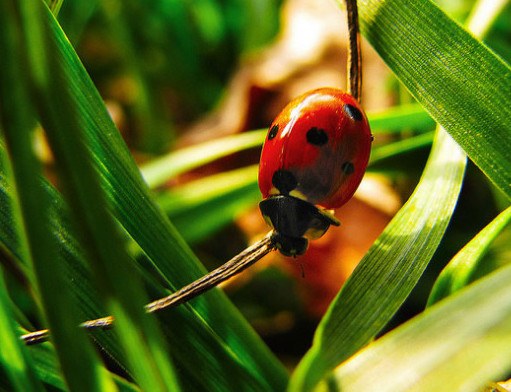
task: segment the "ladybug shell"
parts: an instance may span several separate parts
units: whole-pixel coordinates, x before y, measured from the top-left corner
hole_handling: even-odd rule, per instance
[[[372,138],[367,119],[359,104],[350,94],[334,88],[322,88],[307,93],[297,98],[287,105],[271,125],[262,150],[259,172],[259,186],[264,199],[274,195],[290,195],[327,209],[338,208],[350,199],[360,184],[368,163]]]

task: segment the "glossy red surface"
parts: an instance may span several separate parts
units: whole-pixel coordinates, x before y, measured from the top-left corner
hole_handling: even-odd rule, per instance
[[[358,102],[350,95],[338,89],[322,88],[307,93],[297,98],[287,105],[271,125],[262,151],[259,172],[259,186],[264,198],[280,193],[272,183],[273,174],[279,170],[285,170],[293,174],[297,182],[296,188],[290,194],[306,200],[311,203],[328,209],[340,207],[350,199],[360,184],[368,163],[372,137],[367,119]],[[306,135],[313,127],[320,131],[322,137],[327,136],[327,142],[313,144]],[[273,138],[269,138],[270,132],[277,125],[279,130]]]

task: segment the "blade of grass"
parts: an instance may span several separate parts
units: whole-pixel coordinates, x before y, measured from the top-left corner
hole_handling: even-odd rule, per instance
[[[0,85],[2,121],[7,145],[9,149],[17,192],[21,208],[24,233],[18,233],[18,237],[26,236],[38,291],[41,297],[45,317],[54,332],[53,339],[58,350],[59,359],[67,382],[70,388],[96,390],[111,389],[113,384],[87,340],[84,333],[78,330],[77,325],[78,320],[71,298],[61,293],[66,291],[67,283],[58,268],[54,268],[55,262],[60,260],[56,245],[48,234],[48,207],[51,201],[47,198],[40,185],[41,167],[35,156],[32,146],[32,134],[34,123],[25,76],[21,71],[26,67],[19,67],[26,60],[21,53],[29,41],[32,45],[30,54],[36,56],[44,56],[39,45],[44,35],[44,27],[37,23],[28,26],[22,22],[25,18],[29,19],[33,16],[30,8],[23,8],[25,4],[1,2],[0,23],[4,28],[0,37],[2,53],[1,81]],[[34,75],[37,79],[40,75],[37,71]],[[19,38],[25,36],[26,42]],[[20,5],[19,12],[14,11]],[[76,358],[82,359],[77,363]]]
[[[52,12],[55,16],[58,16],[64,0],[46,0],[47,5],[48,7]]]
[[[161,194],[157,199],[162,208],[169,216],[183,237],[190,243],[200,241],[222,227],[230,223],[243,212],[257,204],[261,197],[256,181],[258,167],[254,165],[248,167],[214,175],[186,184],[175,189]],[[201,224],[197,225],[198,220]]]
[[[61,268],[66,281],[75,283],[68,289],[77,299],[78,321],[99,317],[107,313],[99,299],[96,289],[92,284],[90,274],[86,267],[86,262],[84,258],[84,253],[74,235],[74,229],[70,223],[70,218],[59,193],[42,178],[39,178],[43,192],[45,192],[45,198],[53,202],[47,207],[48,225],[48,233],[57,247],[57,253],[62,257],[55,267]],[[2,197],[2,211],[8,219],[0,220],[0,240],[6,251],[2,261],[8,263],[9,268],[19,268],[19,266],[27,265],[29,261],[28,257],[25,253],[16,254],[18,240],[15,233],[7,235],[16,225],[14,209],[15,205],[14,200],[16,196],[12,186],[8,182],[6,176],[7,167],[2,167],[0,173],[0,193]],[[99,339],[101,344],[117,363],[122,368],[126,371],[127,364],[119,349],[118,344],[113,334],[102,334]],[[0,156],[5,158],[6,152],[0,142]],[[17,272],[22,276],[27,276],[27,269],[23,268]]]
[[[422,134],[401,140],[396,142],[383,145],[373,149],[371,153],[370,160],[370,164],[374,164],[378,162],[387,158],[395,156],[399,154],[412,151],[416,149],[431,145],[434,137],[434,132],[428,132]]]
[[[67,222],[59,194],[45,182],[41,181],[42,189],[49,195],[45,198],[52,201],[47,210],[47,214],[50,220],[48,233],[58,248],[57,253],[62,257],[57,264],[68,268],[63,268],[63,273],[66,281],[75,282],[69,289],[78,300],[77,309],[78,316],[77,320],[83,320],[105,314],[103,307],[96,306],[99,302],[94,289],[89,281],[89,276],[84,267],[84,262],[80,258],[82,253],[71,234],[72,228],[64,222]],[[0,187],[1,206],[0,235],[1,262],[9,269],[13,269],[18,278],[24,279],[32,274],[28,268],[23,268],[29,264],[28,256],[20,244],[20,239],[14,229],[18,224],[14,218],[21,212],[12,212],[17,209],[14,200],[16,196],[13,187],[8,179],[8,166],[5,161],[6,157],[5,148],[0,138]],[[102,334],[101,341],[106,350],[118,364],[122,368],[126,369],[126,365],[123,360],[112,334]],[[65,385],[59,369],[54,371],[53,377],[58,385]],[[31,327],[19,310],[16,315],[25,328]],[[46,377],[42,377],[41,372],[37,370],[38,378],[47,383]],[[34,360],[36,369],[39,369],[40,365],[37,358]],[[53,362],[58,361],[53,357]],[[34,280],[29,278],[29,282]]]
[[[438,277],[431,291],[428,301],[429,306],[459,290],[469,284],[473,279],[479,265],[490,246],[493,241],[508,224],[511,220],[511,206],[500,214],[462,249],[457,253],[455,257],[451,260]]]
[[[20,220],[16,218],[22,215],[15,200],[17,196],[14,190],[12,177],[13,175],[10,169],[4,141],[2,136],[4,132],[2,128],[2,122],[0,119],[0,204],[3,208],[0,208],[0,247],[1,263],[8,264],[10,268],[15,269],[17,274],[30,283],[34,284],[35,279],[29,265],[28,246],[19,235],[22,229],[20,226]],[[13,259],[19,260],[19,263],[9,263]]]
[[[422,177],[412,196],[393,219],[361,261],[331,305],[316,331],[312,347],[300,363],[291,380],[291,391],[309,391],[330,371],[370,341],[385,325],[401,305],[417,282],[426,267],[444,234],[454,209],[461,187],[465,165],[465,156],[453,140],[444,131],[439,131]]]
[[[28,349],[35,365],[35,370],[39,379],[47,385],[60,390],[66,390],[66,386],[61,377],[61,372],[56,359],[56,355],[52,345],[48,343],[41,343],[43,344],[31,346]],[[141,391],[137,386],[112,373],[112,377],[119,391],[134,392]],[[22,330],[20,334],[27,332]]]
[[[511,68],[483,44],[479,42],[443,13],[438,7],[428,0],[410,2],[403,0],[362,0],[360,5],[361,31],[400,80],[437,122],[446,129],[474,162],[498,188],[511,198],[511,132]]]
[[[401,131],[404,129],[428,130],[429,129],[434,129],[435,123],[421,105],[417,104],[409,104],[392,107],[378,112],[368,113],[368,117],[370,124],[372,133],[377,134],[392,131]]]
[[[402,391],[480,391],[490,381],[506,376],[511,369],[511,284],[511,267],[505,267],[430,308],[419,316],[409,321],[370,345],[336,369],[334,373],[335,380],[330,380],[329,384],[343,391],[361,391],[372,390],[397,392]]]
[[[85,125],[78,116],[79,110],[67,87],[73,82],[67,78],[61,63],[57,61],[58,51],[47,27],[47,19],[43,17],[44,10],[39,2],[22,2],[22,23],[27,35],[27,52],[34,89],[35,101],[51,148],[54,155],[67,202],[69,203],[76,227],[95,279],[106,303],[107,307],[117,320],[117,331],[136,379],[143,389],[154,391],[179,390],[170,362],[166,356],[165,344],[154,321],[143,312],[143,306],[147,299],[127,256],[115,223],[107,208],[106,199],[100,187],[97,175],[91,163],[90,151],[83,142]],[[40,26],[40,31],[43,35],[36,42],[31,35],[31,29],[33,25]],[[39,49],[44,49],[45,56],[40,54]],[[80,379],[76,373],[75,378]]]
[[[51,15],[47,14],[47,20],[52,29],[58,49],[54,59],[62,63],[63,77],[73,82],[68,86],[72,99],[76,100],[80,118],[86,123],[86,139],[93,156],[93,162],[100,175],[101,184],[107,192],[114,213],[124,228],[145,253],[167,288],[177,289],[203,275],[205,270],[154,203],[129,152],[113,124],[97,91],[94,87],[74,51]],[[260,390],[279,390],[284,388],[287,382],[287,375],[285,370],[233,306],[220,291],[214,290],[193,301],[193,307],[185,306],[161,316],[167,323],[166,335],[172,340],[174,358],[180,362],[180,369],[205,388],[211,387],[228,389],[227,385],[239,385],[239,379],[246,379],[244,384]],[[196,371],[198,365],[202,369],[199,376]],[[237,381],[233,374],[240,376]],[[220,360],[222,367],[217,367]],[[155,287],[156,292],[162,288]]]
[[[171,178],[186,171],[239,151],[245,149],[261,146],[266,134],[266,130],[260,130],[227,137],[182,149],[151,161],[145,164],[141,167],[141,171],[144,178],[149,187],[153,188],[163,184]]]
[[[2,343],[2,348],[0,351],[0,367],[6,374],[7,381],[11,384],[5,388],[15,391],[37,391],[43,388],[36,376],[34,366],[24,347],[20,341],[16,332],[13,314],[11,310],[11,303],[6,288],[2,271],[0,269],[0,340]]]

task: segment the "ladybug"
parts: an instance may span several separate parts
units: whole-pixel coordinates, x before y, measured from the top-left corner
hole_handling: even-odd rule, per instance
[[[262,149],[258,179],[259,186],[263,199],[260,204],[260,209],[265,220],[274,230],[272,241],[283,255],[295,257],[304,253],[308,245],[308,239],[320,238],[332,224],[339,227],[340,223],[335,217],[332,210],[343,205],[353,196],[361,181],[368,163],[372,138],[368,121],[357,100],[349,94],[341,90],[333,88],[321,88],[307,93],[290,102],[277,117],[271,125]]]

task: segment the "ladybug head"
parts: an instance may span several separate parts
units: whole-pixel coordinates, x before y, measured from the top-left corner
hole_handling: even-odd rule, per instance
[[[273,241],[281,253],[287,256],[295,256],[303,254],[306,251],[308,242],[306,238],[319,238],[326,232],[330,225],[334,225],[338,226],[340,222],[330,214],[320,209],[314,205],[304,200],[288,195],[276,195],[261,201],[259,205],[263,216],[267,222],[275,231],[272,237]]]
[[[307,249],[308,245],[308,239],[301,237],[299,238],[287,236],[275,231],[272,235],[271,239],[277,248],[283,255],[291,257],[295,257],[304,254]]]

